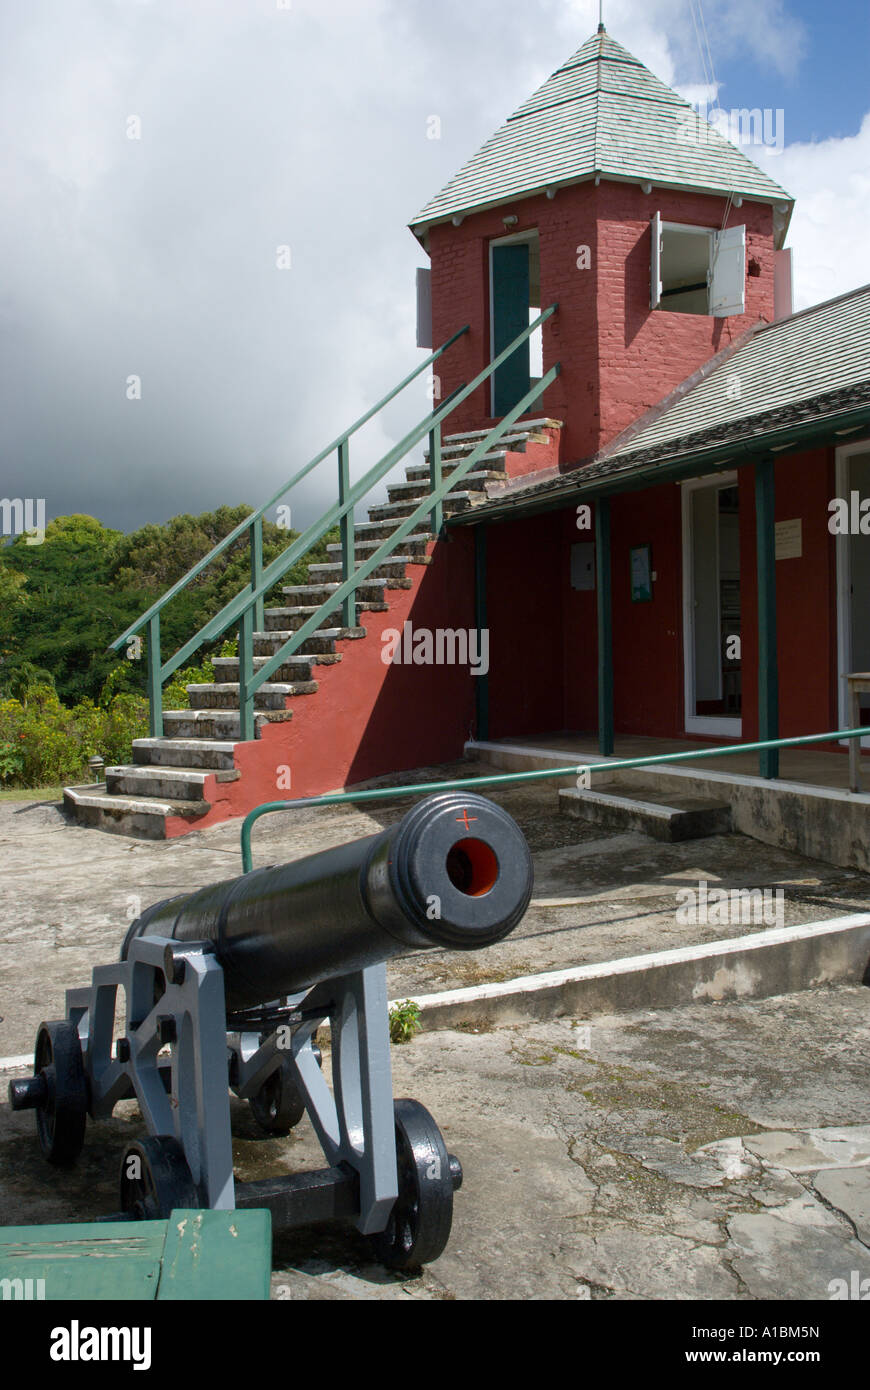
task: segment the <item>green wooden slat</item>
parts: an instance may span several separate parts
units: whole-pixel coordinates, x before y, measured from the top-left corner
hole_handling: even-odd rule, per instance
[[[157,1297],[165,1235],[166,1222],[98,1223],[11,1227],[0,1230],[0,1279],[44,1280],[45,1301],[70,1300],[153,1300]]]
[[[27,1292],[27,1280],[34,1297],[43,1292],[45,1301],[69,1300],[94,1301],[266,1300],[269,1296],[271,1264],[271,1215],[267,1210],[217,1211],[195,1209],[174,1211],[169,1221],[72,1224],[0,1228],[0,1280],[21,1281],[21,1293]],[[0,1285],[0,1303],[17,1301],[18,1285]]]
[[[268,1300],[270,1289],[272,1235],[270,1211],[263,1209],[251,1209],[242,1211],[174,1210],[168,1224],[157,1301],[221,1300],[230,1298],[234,1301]]]

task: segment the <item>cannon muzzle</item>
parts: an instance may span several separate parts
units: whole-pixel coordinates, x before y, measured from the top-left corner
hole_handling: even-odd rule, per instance
[[[120,957],[125,960],[130,941],[137,936],[163,936],[183,942],[210,941],[224,972],[227,1008],[231,1011],[253,1007],[390,958],[437,946],[465,950],[488,946],[506,937],[523,917],[531,896],[533,880],[531,857],[524,836],[510,815],[491,801],[474,794],[447,791],[420,802],[394,826],[378,834],[286,864],[266,868],[158,903],[145,911],[128,930]]]

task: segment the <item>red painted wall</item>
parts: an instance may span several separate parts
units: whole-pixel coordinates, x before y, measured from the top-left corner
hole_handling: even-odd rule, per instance
[[[680,736],[683,710],[681,507],[679,488],[671,483],[611,499],[611,543],[614,673],[614,717],[616,732],[663,737]],[[652,602],[631,602],[630,549],[650,543],[655,574]]]
[[[466,667],[384,664],[382,635],[389,629],[400,630],[407,619],[416,628],[471,628],[474,623],[473,535],[463,532],[429,550],[435,554],[430,567],[409,566],[412,590],[388,590],[389,612],[363,614],[367,637],[336,644],[343,662],[315,668],[319,689],[314,695],[290,699],[293,717],[289,722],[266,724],[260,739],[236,746],[235,765],[243,774],[238,781],[223,784],[208,778],[203,795],[213,805],[208,815],[193,822],[171,817],[167,822],[167,837],[182,834],[240,816],[263,802],[315,795],[390,773],[460,758],[474,721],[474,681]],[[279,768],[291,767],[292,789],[279,788]]]
[[[828,502],[834,495],[834,449],[820,449],[779,458],[775,470],[775,521],[802,519],[802,556],[776,561],[777,611],[777,648],[779,675],[780,737],[792,737],[838,727],[836,652],[836,566],[834,538],[828,532]],[[754,479],[752,467],[740,469],[740,512],[743,680],[743,741],[758,738],[758,633]],[[836,744],[819,745],[833,752]]]
[[[540,242],[542,307],[558,301],[559,311],[544,327],[544,369],[559,361],[563,372],[545,396],[548,415],[564,421],[561,466],[569,469],[591,456],[756,321],[773,319],[773,235],[771,206],[747,202],[730,212],[727,224],[747,226],[747,273],[752,259],[760,273],[746,278],[746,314],[726,319],[649,310],[651,217],[658,210],[665,220],[719,228],[722,224],[726,198],[654,188],[648,196],[634,183],[586,183],[560,190],[552,201],[544,195],[470,215],[457,228],[451,223],[434,227],[428,232],[432,271],[433,341],[437,346],[467,322],[472,330],[436,364],[443,396],[481,371],[490,360],[489,243],[493,238],[537,228]],[[449,418],[447,432],[485,427],[490,422],[489,385],[480,388]],[[591,269],[578,269],[579,246],[590,247]],[[518,224],[506,229],[502,219],[514,214]]]

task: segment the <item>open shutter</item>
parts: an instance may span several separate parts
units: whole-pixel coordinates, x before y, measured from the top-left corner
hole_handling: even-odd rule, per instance
[[[710,313],[717,318],[745,313],[745,226],[741,225],[712,234],[712,272],[710,290]]]
[[[651,265],[650,288],[650,309],[659,308],[661,301],[662,284],[661,273],[662,229],[661,214],[657,211],[651,219]]]
[[[417,333],[417,347],[432,350],[433,346],[432,298],[431,293],[431,268],[417,268],[416,273]]]

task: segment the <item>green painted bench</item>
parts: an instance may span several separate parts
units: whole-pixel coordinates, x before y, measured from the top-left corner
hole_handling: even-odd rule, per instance
[[[0,1301],[15,1299],[76,1300],[268,1300],[271,1268],[271,1213],[264,1209],[225,1211],[185,1209],[173,1211],[169,1220],[11,1227],[0,1228]]]

